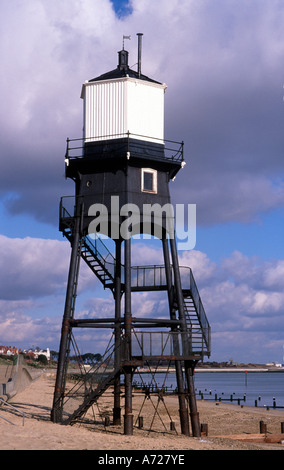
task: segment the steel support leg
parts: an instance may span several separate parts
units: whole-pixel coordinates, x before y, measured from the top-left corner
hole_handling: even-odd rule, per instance
[[[127,435],[133,435],[133,423],[132,402],[132,368],[128,366],[124,368],[125,376],[125,405],[124,426],[124,434]]]
[[[190,416],[192,429],[192,433],[194,437],[201,437],[201,431],[199,419],[199,414],[197,410],[197,406],[196,399],[194,383],[194,364],[190,361],[185,361],[185,372],[187,380],[188,388],[188,396],[190,412]]]
[[[74,229],[69,269],[68,281],[65,304],[64,314],[62,324],[61,336],[59,354],[57,372],[54,395],[53,406],[51,412],[51,420],[54,422],[62,422],[63,400],[66,381],[69,354],[72,329],[70,325],[70,320],[74,314],[75,303],[79,271],[81,251],[80,253],[80,235],[79,231],[80,225],[80,217],[77,216]]]
[[[120,367],[121,361],[121,295],[121,240],[116,240],[116,255],[115,278],[115,287],[114,291],[115,303],[115,368]],[[114,396],[113,419],[113,425],[121,425],[121,412],[120,397],[121,393],[120,384],[120,374],[115,378],[114,385]]]
[[[181,361],[175,361],[175,365],[176,375],[178,394],[179,406],[179,410],[181,429],[182,434],[189,436],[189,422],[187,409],[186,405],[184,385],[183,375]],[[162,239],[163,246],[163,250],[165,266],[167,285],[169,305],[171,320],[176,318],[175,312],[173,306],[173,291],[172,276],[170,264],[170,259],[168,242],[166,238]],[[175,348],[179,348],[178,343]],[[178,351],[175,352],[178,353]]]
[[[124,267],[125,271],[124,275],[125,279],[125,360],[130,362],[131,358],[131,334],[132,326],[131,303],[131,239],[126,239],[124,244],[125,246],[125,260]],[[124,428],[124,434],[129,435],[133,435],[133,425],[132,402],[132,369],[129,365],[124,368],[125,378],[125,405]]]
[[[172,260],[174,273],[175,287],[176,294],[179,313],[179,318],[181,321],[181,331],[185,333],[187,329],[184,308],[184,301],[182,292],[182,288],[180,274],[176,244],[175,238],[171,238],[170,241],[171,246]],[[199,417],[197,412],[196,397],[194,391],[194,387],[193,372],[191,367],[189,367],[189,361],[185,361],[185,377],[187,382],[189,397],[189,404],[192,427],[192,431],[193,437],[200,437],[200,432]],[[185,347],[186,350],[186,344]]]

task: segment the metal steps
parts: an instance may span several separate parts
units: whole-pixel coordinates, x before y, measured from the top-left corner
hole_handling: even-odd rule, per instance
[[[114,281],[114,273],[115,259],[104,244],[101,239],[95,239],[93,243],[89,237],[86,236],[81,238],[81,256],[82,258],[101,282],[105,288],[113,289]],[[72,236],[71,229],[66,228],[63,232],[63,235],[72,243]],[[105,257],[101,255],[102,248],[106,253]]]
[[[191,268],[182,266],[180,269],[182,288],[184,303],[184,310],[187,327],[187,331],[192,332],[192,351],[201,357],[205,355],[210,355],[210,327],[205,312],[200,295],[195,282]],[[132,291],[148,291],[167,290],[165,269],[164,265],[154,265],[152,266],[138,266],[132,267],[132,272],[131,276],[132,282]],[[178,310],[177,300],[174,297],[174,309]],[[173,280],[173,272],[172,277]]]
[[[68,419],[63,422],[67,425],[73,424],[81,418],[88,410],[99,398],[107,389],[108,387],[112,385],[115,378],[120,372],[120,368],[115,368],[112,372],[108,373],[97,387],[89,393],[85,395],[83,403],[78,407]]]
[[[113,289],[114,279],[114,273],[115,259],[100,239],[96,239],[93,243],[88,237],[84,237],[83,240],[81,252],[81,256],[90,268],[102,283],[105,288]],[[106,252],[106,257],[102,256],[100,251],[102,246]]]
[[[76,375],[72,378],[76,380],[74,385],[65,394],[63,402],[64,416],[62,420],[63,425],[73,424],[82,418],[88,410],[113,383],[116,376],[121,373],[121,365],[117,362],[116,358],[123,349],[124,342],[122,336],[118,345],[115,345],[114,336],[113,334],[103,356],[100,361],[92,366],[87,372]]]
[[[187,291],[183,291],[184,299],[184,310],[186,321],[187,327],[187,331],[191,333],[191,349],[193,353],[200,356],[201,359],[203,359],[204,355],[210,356],[210,327],[204,312],[204,315],[200,316],[197,308],[192,297]]]

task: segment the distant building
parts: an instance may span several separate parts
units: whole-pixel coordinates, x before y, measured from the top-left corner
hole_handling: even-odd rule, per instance
[[[44,349],[35,348],[37,349],[31,349],[22,351],[27,355],[34,359],[39,359],[37,358],[41,355],[44,355],[47,359],[49,362],[50,358],[50,349],[48,348]]]
[[[50,352],[49,348],[47,348],[43,350],[41,349],[36,351],[37,357],[37,359],[39,355],[43,355],[46,356],[46,357],[49,362],[50,358]]]
[[[29,356],[33,359],[38,359],[39,355],[45,355],[48,361],[50,360],[50,349],[48,348],[44,349],[35,348],[37,349],[26,349],[22,350],[17,348],[14,345],[13,347],[9,346],[0,346],[0,355],[10,356],[14,355],[18,355],[19,353],[23,353]]]
[[[270,362],[272,363],[266,363],[266,366],[275,367],[281,368],[284,366],[280,363]]]
[[[9,346],[0,346],[0,354],[8,356],[17,355],[19,354],[19,350],[14,345],[13,347]]]

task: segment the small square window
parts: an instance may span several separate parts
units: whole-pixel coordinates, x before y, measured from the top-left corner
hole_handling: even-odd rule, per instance
[[[142,168],[141,177],[141,188],[142,192],[157,193],[157,171],[152,169],[144,168]]]

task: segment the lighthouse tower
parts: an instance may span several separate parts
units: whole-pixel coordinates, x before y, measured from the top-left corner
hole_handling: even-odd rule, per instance
[[[84,110],[83,139],[68,140],[65,161],[66,176],[75,182],[75,195],[70,198],[62,198],[60,205],[60,229],[71,243],[71,253],[67,288],[61,335],[58,365],[51,419],[56,422],[71,424],[82,417],[88,408],[95,403],[108,387],[113,387],[113,424],[121,424],[121,379],[124,387],[124,434],[133,434],[132,389],[133,374],[137,368],[157,360],[173,361],[176,373],[181,431],[188,436],[190,432],[188,409],[190,416],[193,436],[200,436],[198,415],[194,390],[193,373],[197,362],[210,354],[210,329],[196,285],[190,268],[179,268],[174,226],[174,216],[171,203],[169,185],[184,165],[183,143],[164,140],[164,100],[166,85],[143,75],[141,69],[141,48],[142,34],[138,33],[138,66],[136,71],[128,66],[128,51],[123,49],[118,52],[118,64],[115,69],[85,82],[82,87],[81,96]],[[67,372],[73,329],[80,328],[107,328],[113,337],[113,359],[106,374],[88,374],[80,391],[81,401],[71,412],[67,409],[68,395],[66,388]],[[113,295],[113,316],[105,318],[76,318],[75,305],[81,258],[85,261],[94,274]],[[165,264],[159,266],[132,266],[132,242],[133,236],[149,234],[160,240]],[[168,299],[168,311],[159,319],[151,311],[147,317],[140,318],[135,311],[133,292],[166,291]],[[115,253],[110,253],[104,241],[105,236],[114,242]]]

